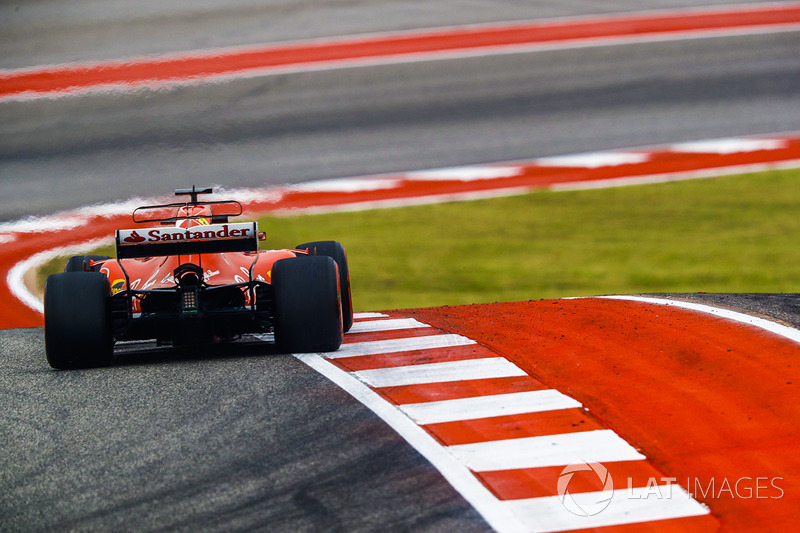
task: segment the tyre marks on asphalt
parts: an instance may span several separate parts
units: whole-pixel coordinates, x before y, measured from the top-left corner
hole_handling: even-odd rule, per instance
[[[299,359],[326,375],[376,412],[436,466],[448,481],[499,531],[561,531],[588,528],[616,528],[628,524],[660,530],[714,530],[718,524],[706,508],[678,486],[670,486],[668,497],[651,498],[654,481],[667,478],[645,456],[585,409],[578,401],[547,386],[511,361],[461,335],[451,334],[403,316],[357,315],[351,334],[346,335],[341,351],[330,354],[295,354]],[[566,491],[559,492],[559,482],[564,483],[565,467],[600,461],[611,475],[627,482],[617,486],[587,468],[568,477]]]

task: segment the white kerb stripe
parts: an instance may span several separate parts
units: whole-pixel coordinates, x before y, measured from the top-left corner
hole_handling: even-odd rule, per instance
[[[398,367],[364,370],[353,373],[358,379],[373,387],[383,387],[458,381],[477,379],[485,379],[527,375],[524,371],[504,358],[500,357],[414,365]]]
[[[499,416],[577,408],[581,406],[579,402],[555,390],[537,390],[524,392],[448,400],[401,405],[398,407],[419,424],[428,424],[493,417]]]
[[[523,172],[524,168],[518,165],[512,166],[472,166],[445,168],[411,172],[407,173],[404,177],[409,180],[430,181],[471,181],[504,178],[520,176]]]
[[[726,139],[708,140],[693,142],[676,144],[671,147],[672,152],[691,153],[701,153],[726,154],[750,152],[764,150],[776,150],[784,148],[788,145],[787,141],[779,139],[733,138]]]
[[[299,354],[294,356],[312,367],[341,387],[383,419],[413,447],[429,460],[444,477],[487,521],[494,530],[505,533],[512,533],[530,531],[531,527],[520,523],[502,504],[464,465],[460,463],[426,431],[401,413],[391,404],[367,386],[357,380],[350,374],[337,367],[317,354]]]
[[[592,431],[484,442],[451,446],[447,448],[468,467],[475,472],[568,465],[590,461],[603,462],[640,460],[646,458],[611,430]]]
[[[420,322],[414,319],[390,319],[386,320],[379,320],[355,322],[348,333],[362,333],[386,331],[431,327],[426,324]]]
[[[453,347],[476,344],[476,342],[463,336],[451,334],[429,336],[354,343],[344,343],[337,352],[324,353],[324,356],[329,359],[380,354]]]
[[[361,312],[357,313],[354,313],[354,320],[358,320],[376,318],[382,318],[390,316],[382,313],[372,312]]]
[[[650,154],[646,153],[612,152],[599,152],[597,153],[590,153],[540,158],[535,161],[537,165],[542,166],[584,168],[598,168],[610,166],[615,166],[627,164],[635,164],[647,162],[651,158]]]
[[[356,192],[382,190],[392,189],[397,187],[401,181],[397,179],[374,177],[354,178],[342,178],[326,179],[301,183],[291,186],[290,190],[305,192]]]
[[[695,500],[676,483],[664,486],[654,486],[610,491],[613,495],[608,506],[598,513],[590,516],[580,516],[567,510],[560,500],[561,496],[554,496],[508,501],[503,503],[509,512],[525,523],[535,524],[537,529],[548,531],[562,531],[618,525],[697,516],[709,514],[709,509]],[[591,509],[594,504],[607,498],[607,494],[602,492],[568,494],[582,509]]]

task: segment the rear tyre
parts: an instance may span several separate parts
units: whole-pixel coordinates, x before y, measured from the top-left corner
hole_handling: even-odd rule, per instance
[[[336,351],[341,345],[343,337],[341,305],[338,280],[338,270],[336,262],[331,257],[298,257],[279,260],[272,267],[272,284],[274,292],[274,317],[275,341],[280,349],[287,352],[303,353]]]
[[[299,245],[295,249],[304,250],[308,250],[310,255],[323,256],[327,256],[333,258],[337,263],[339,270],[339,282],[342,304],[343,326],[343,331],[348,332],[352,326],[353,322],[353,312],[350,283],[350,279],[346,251],[342,244],[336,241],[317,241]]]
[[[100,261],[110,259],[112,257],[101,255],[80,255],[76,256],[70,257],[66,263],[64,272],[84,272],[84,261],[88,269],[88,261]],[[90,271],[99,272],[99,266],[96,266]]]
[[[46,281],[44,303],[46,357],[51,367],[58,369],[73,369],[106,366],[110,364],[113,356],[113,338],[111,328],[108,279],[104,274],[92,272],[67,272],[50,275]]]

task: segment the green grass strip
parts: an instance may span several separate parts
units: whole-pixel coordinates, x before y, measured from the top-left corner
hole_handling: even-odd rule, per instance
[[[800,248],[796,241],[800,231],[800,169],[711,179],[571,192],[542,191],[508,198],[347,213],[263,217],[258,226],[268,234],[267,245],[272,248],[292,247],[306,241],[333,239],[341,241],[348,250],[355,308],[359,311],[608,294],[660,292],[797,292],[800,287]],[[58,259],[39,272],[40,281],[63,266],[64,259]]]

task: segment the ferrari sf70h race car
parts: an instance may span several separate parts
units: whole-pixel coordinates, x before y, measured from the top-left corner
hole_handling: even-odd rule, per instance
[[[50,366],[59,369],[85,368],[110,365],[116,341],[147,340],[180,346],[231,341],[245,334],[272,333],[279,349],[288,352],[322,352],[338,350],[353,320],[349,275],[345,248],[336,240],[305,243],[293,249],[258,251],[261,235],[255,222],[229,222],[230,217],[241,215],[243,206],[237,201],[199,201],[197,195],[211,193],[211,188],[176,189],[175,194],[190,196],[186,202],[140,207],[133,212],[133,220],[143,227],[116,231],[116,258],[88,255],[70,257],[63,273],[52,274],[46,281],[44,300],[46,356]]]

